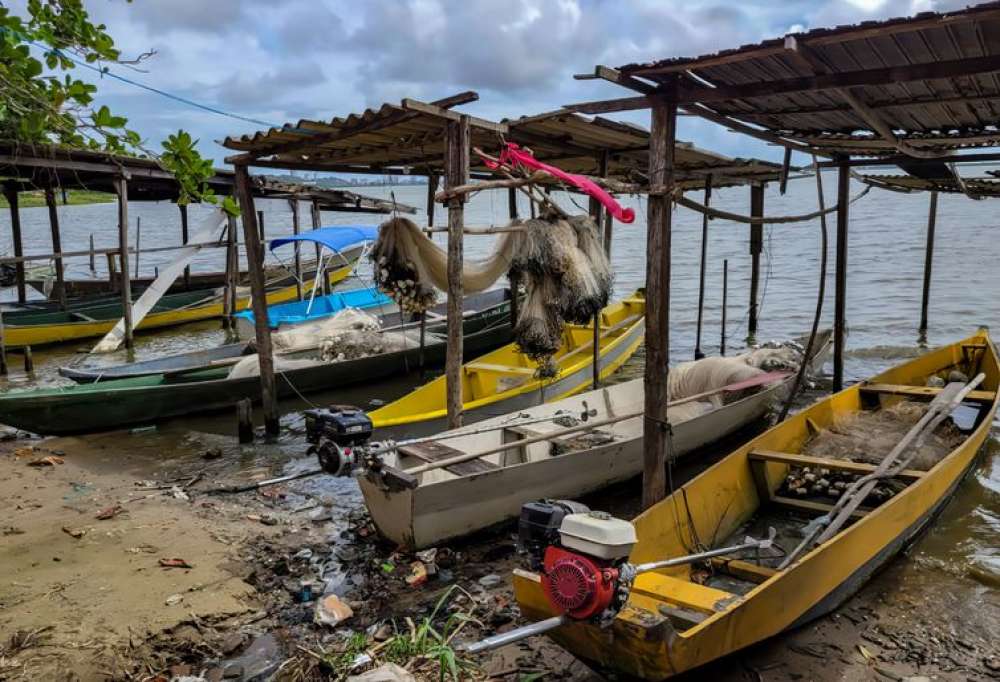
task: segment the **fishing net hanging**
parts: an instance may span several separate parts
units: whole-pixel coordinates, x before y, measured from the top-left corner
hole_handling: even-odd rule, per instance
[[[613,280],[610,264],[601,244],[596,223],[588,216],[563,217],[547,214],[537,219],[511,222],[510,227],[521,229],[501,234],[491,255],[479,261],[468,261],[463,264],[463,285],[466,292],[484,291],[504,274],[524,287],[525,298],[513,333],[522,352],[542,363],[560,348],[564,322],[588,323],[609,301]],[[435,289],[447,290],[447,252],[436,244],[411,221],[404,218],[393,218],[380,226],[379,237],[371,254],[377,286],[408,312],[422,312],[436,301]]]

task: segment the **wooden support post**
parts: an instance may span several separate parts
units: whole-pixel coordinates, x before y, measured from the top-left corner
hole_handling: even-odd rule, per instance
[[[186,204],[179,204],[179,208],[181,220],[181,229],[182,243],[187,244],[189,237],[189,233],[188,212]],[[184,268],[183,278],[185,290],[190,290],[191,286],[191,273],[190,264]]]
[[[62,253],[60,229],[55,195],[53,185],[48,185],[45,189],[45,198],[48,209],[51,232],[52,245],[53,253]],[[62,257],[55,257],[56,280],[55,297],[59,302],[62,309],[66,309],[67,301],[64,277],[64,265]]]
[[[850,169],[846,162],[838,167],[837,218],[837,236],[835,270],[835,297],[833,355],[833,392],[839,391],[843,388],[845,328],[848,236],[849,208],[849,191]]]
[[[293,245],[294,251],[294,269],[296,285],[297,300],[302,301],[304,297],[302,282],[302,272],[300,242],[296,241]],[[298,235],[300,230],[299,201],[295,198],[288,199],[292,216],[293,234]]]
[[[705,356],[701,349],[705,287],[705,281],[707,262],[708,227],[709,219],[707,212],[703,217],[699,278],[699,289],[696,330],[696,343],[694,351],[694,359],[698,360]],[[704,203],[707,208],[710,204],[712,189],[712,175],[708,174],[705,180]]]
[[[237,245],[237,237],[238,231],[237,222],[234,216],[228,215],[226,235],[227,246],[225,260],[223,299],[223,329],[235,331],[235,321],[234,316],[237,311],[237,294],[239,266]]]
[[[91,273],[96,273],[96,258],[94,237],[93,233],[90,233],[89,238],[89,248],[90,252],[89,257],[89,266]]]
[[[509,283],[511,295],[510,310],[511,329],[513,330],[516,326],[519,312],[519,298],[518,294],[519,286],[519,280],[517,276],[509,275]],[[517,188],[508,188],[508,208],[509,220],[512,222],[518,219],[519,215],[517,202],[518,196],[518,192]]]
[[[7,376],[8,372],[5,331],[3,320],[3,313],[1,308],[0,310],[0,376]]]
[[[726,323],[728,299],[728,259],[724,259],[723,266],[722,304],[721,319],[721,329],[720,352],[720,356],[725,356],[726,348]]]
[[[19,209],[19,195],[16,187],[9,185],[5,187],[5,195],[8,201],[10,210],[14,256],[19,258],[23,256],[23,247]],[[15,266],[18,303],[26,302],[26,286],[25,269],[23,261],[18,261]]]
[[[28,374],[33,374],[33,359],[32,350],[31,346],[23,346],[23,354],[24,372]]]
[[[763,248],[763,223],[753,223],[750,228],[751,277],[748,323],[748,342],[752,342],[756,337],[758,326],[758,303],[760,268],[760,258]],[[754,217],[763,216],[764,208],[764,183],[755,183],[750,186],[751,198],[750,214]]]
[[[133,347],[133,332],[131,282],[129,266],[128,223],[128,198],[127,179],[118,176],[115,180],[115,185],[118,196],[118,210],[119,226],[118,224],[121,292],[121,303],[125,325],[124,346],[131,351]]]
[[[141,246],[141,217],[137,217],[137,229],[136,236],[135,259],[135,265],[134,276],[137,280],[139,277]]]
[[[937,210],[938,194],[936,190],[932,190],[930,194],[930,202],[928,218],[927,235],[923,281],[923,286],[919,335],[921,343],[926,343],[928,323],[928,314],[929,298],[931,282]]]
[[[784,196],[786,192],[788,178],[790,171],[792,149],[789,147],[785,147],[783,161],[781,170],[779,186],[779,191],[780,195]]]
[[[244,240],[246,248],[253,309],[255,320],[256,342],[264,415],[265,433],[270,437],[275,437],[279,432],[279,419],[271,339],[268,317],[266,291],[264,279],[263,261],[249,174],[246,165],[240,164],[235,166],[235,189],[239,200],[243,224]]]
[[[254,439],[254,428],[252,414],[252,401],[248,398],[240,399],[236,404],[236,409],[238,440],[239,444],[245,444],[252,443]]]
[[[463,331],[463,258],[464,196],[451,199],[448,204],[447,274],[448,278],[447,313],[446,382],[448,429],[462,426],[463,397],[462,392]],[[462,115],[458,121],[450,121],[447,125],[446,150],[447,187],[454,187],[468,182],[470,145],[468,115]]]
[[[439,179],[435,173],[428,175],[428,184],[426,202],[427,225],[429,229],[434,226],[434,220],[435,206],[436,202],[434,196],[437,191]]]
[[[264,250],[266,250],[266,245],[267,243],[265,231],[264,216],[263,210],[257,210],[257,217],[259,233],[260,242]]]
[[[672,210],[670,195],[674,181],[674,160],[677,106],[674,102],[657,100],[652,108],[649,144],[649,185],[658,192],[651,192],[648,201],[646,291],[646,362],[645,367],[643,483],[642,505],[645,510],[664,498],[666,488],[665,466],[671,433],[667,419],[669,354],[669,317]]]
[[[117,275],[117,254],[113,252],[108,252],[105,254],[107,261],[107,265],[110,288],[111,292],[118,292],[120,281]]]
[[[311,207],[311,225],[314,230],[320,228],[322,219],[320,208],[317,200],[313,200]],[[328,278],[324,273],[320,273],[322,277],[321,290],[316,293],[326,295],[329,291]],[[315,262],[317,268],[320,263],[321,251],[322,247],[318,244],[314,244],[315,252]]]

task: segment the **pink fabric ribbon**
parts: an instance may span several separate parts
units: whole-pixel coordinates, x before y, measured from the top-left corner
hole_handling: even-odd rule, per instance
[[[499,163],[484,158],[484,163],[492,170],[503,164],[512,168],[523,167],[535,170],[540,170],[571,184],[590,196],[596,199],[618,220],[623,223],[633,223],[635,216],[633,209],[629,208],[624,208],[605,190],[589,179],[583,176],[568,173],[562,170],[539,161],[530,153],[521,149],[519,145],[509,141],[499,155]]]

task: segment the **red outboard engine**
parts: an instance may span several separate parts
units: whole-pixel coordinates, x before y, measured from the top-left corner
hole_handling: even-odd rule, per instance
[[[580,620],[595,618],[608,611],[620,609],[619,567],[625,563],[636,540],[635,530],[630,522],[614,518],[605,512],[586,511],[562,515],[559,520],[558,538],[552,537],[540,561],[533,561],[536,565],[540,563],[542,587],[551,604],[559,612]],[[522,525],[527,516],[522,510]]]

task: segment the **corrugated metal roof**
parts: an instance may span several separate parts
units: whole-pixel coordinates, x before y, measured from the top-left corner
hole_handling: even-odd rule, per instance
[[[399,105],[385,104],[378,108],[326,122],[307,120],[237,138],[229,137],[222,143],[228,148],[254,157],[253,165],[345,172],[398,172],[404,169],[421,174],[443,174],[446,120],[432,113],[415,109],[408,99]],[[633,124],[558,111],[503,121],[491,128],[487,121],[470,127],[471,147],[494,153],[506,139],[530,148],[537,158],[569,172],[592,175],[599,174],[602,155],[608,153],[608,177],[641,183],[648,169],[648,131]],[[734,159],[678,142],[676,157],[680,183],[688,187],[703,186],[705,175],[711,171],[716,186],[775,180],[780,176],[780,165],[753,159]],[[488,171],[474,153],[469,167],[476,173]]]
[[[919,14],[912,17],[813,30],[763,42],[696,58],[672,58],[644,64],[630,64],[619,68],[623,73],[663,84],[679,76],[679,93],[690,92],[695,101],[703,101],[715,111],[826,148],[823,136],[844,136],[872,129],[870,125],[837,91],[844,87],[880,117],[902,140],[920,134],[925,141],[916,146],[946,149],[995,145],[1000,129],[1000,2],[991,2],[957,12]],[[831,137],[829,149],[839,152],[835,137]],[[878,148],[852,153],[883,153]],[[932,137],[951,138],[933,142]]]
[[[885,189],[904,192],[927,191],[934,190],[949,193],[967,194],[982,197],[1000,197],[1000,180],[989,178],[963,178],[962,183],[964,188],[953,179],[926,179],[909,175],[864,174],[856,176],[860,181]]]

